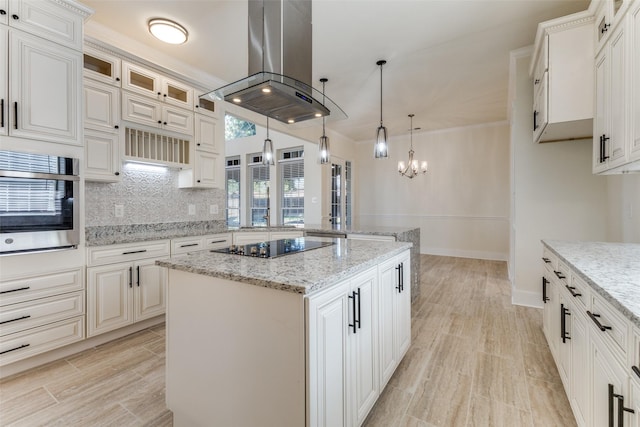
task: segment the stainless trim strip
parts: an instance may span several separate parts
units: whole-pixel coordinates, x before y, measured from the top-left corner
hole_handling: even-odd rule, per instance
[[[64,180],[65,181],[78,181],[80,180],[79,176],[75,175],[65,175],[57,174],[39,173],[15,171],[0,170],[0,177],[13,178],[40,179]]]

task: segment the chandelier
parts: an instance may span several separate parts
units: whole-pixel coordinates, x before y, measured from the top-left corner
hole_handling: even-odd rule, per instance
[[[400,161],[398,163],[398,171],[400,175],[412,179],[420,173],[425,174],[427,171],[428,164],[427,161],[423,161],[419,166],[419,161],[414,159],[414,153],[412,139],[412,134],[414,129],[412,123],[413,118],[415,114],[409,114],[411,126],[410,131],[410,143],[409,158],[407,163]],[[415,130],[419,130],[421,128],[415,128]]]

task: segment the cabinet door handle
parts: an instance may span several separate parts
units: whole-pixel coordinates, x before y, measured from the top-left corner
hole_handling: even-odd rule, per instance
[[[640,367],[639,369],[636,365],[632,366],[632,370],[636,375],[637,376],[640,378]]]
[[[634,409],[624,407],[624,396],[614,392],[614,387],[612,384],[608,384],[609,402],[609,425],[613,427],[613,409],[614,397],[617,401],[617,417],[618,421],[617,426],[620,427],[624,427],[624,412],[635,413]]]
[[[569,291],[573,297],[583,296],[581,295],[583,294],[574,291],[575,289],[575,287],[567,285],[564,286],[569,290]]]
[[[137,278],[136,283],[139,288],[140,286],[140,265],[136,266]]]
[[[560,279],[564,279],[567,277],[560,271],[556,271],[554,270],[555,275]]]
[[[14,292],[23,291],[21,290],[26,290],[30,289],[30,286],[26,286],[28,287],[24,287],[13,289],[2,291],[0,291],[0,294],[4,294]]]
[[[613,327],[609,326],[602,325],[598,319],[600,316],[599,314],[595,314],[590,312],[591,311],[587,311],[588,316],[589,316],[601,331],[611,330],[612,328]]]
[[[534,109],[533,116],[533,128],[534,132],[538,127],[537,122],[537,116],[538,112],[535,110]]]
[[[566,316],[570,314],[569,309],[565,308],[564,304],[561,304],[561,334],[562,342],[565,343],[567,339],[570,339],[566,331]]]
[[[614,407],[613,409],[614,403],[614,387],[612,384],[608,384],[608,426],[610,427],[614,427]]]
[[[17,129],[18,129],[18,101],[14,102],[14,128]]]
[[[604,133],[602,136],[602,157],[603,161],[609,159],[609,156],[605,155],[606,151],[606,143],[609,139],[610,141],[610,137],[606,137],[606,136]]]
[[[546,263],[551,263],[551,260],[549,258],[543,257],[542,256],[542,260]]]
[[[14,351],[30,346],[30,344],[23,344],[23,345],[7,350],[0,352],[0,355]]]
[[[599,138],[599,163],[603,163],[603,139],[602,141],[603,136],[601,135]]]
[[[191,244],[184,244],[179,247],[183,248],[188,247],[198,246],[198,243],[193,243]]]
[[[547,296],[547,286],[548,280],[543,275],[542,280],[542,302],[546,304],[549,299]]]
[[[209,242],[209,244],[213,244],[222,243],[228,241],[225,239],[221,239],[223,240],[216,240]]]
[[[349,323],[348,326],[353,328],[353,334],[357,333],[357,329],[356,310],[356,292],[352,290],[352,294],[347,297],[352,300],[353,323]]]
[[[401,278],[400,280],[401,274],[400,265],[399,263],[396,267],[397,275],[397,286],[395,287],[398,291],[398,293],[401,293],[401,283],[400,285]]]
[[[137,250],[133,251],[123,252],[122,255],[134,254],[139,253],[143,253],[147,251],[148,250],[145,249],[141,250]]]
[[[3,321],[0,322],[0,324],[4,324],[13,322],[30,318],[32,316],[28,315],[24,315],[26,316],[19,317],[14,319]]]
[[[401,262],[400,267],[400,287],[402,293],[404,290],[404,264],[405,263]]]
[[[133,276],[133,268],[131,267],[129,267],[129,287],[132,288]]]
[[[15,14],[13,14],[12,17],[14,20],[19,20],[19,16]]]
[[[4,115],[5,117],[4,110],[4,99],[1,99],[0,102],[0,128],[4,128],[5,124],[4,123]]]

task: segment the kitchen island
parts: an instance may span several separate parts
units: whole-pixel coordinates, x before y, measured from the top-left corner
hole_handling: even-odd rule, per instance
[[[409,243],[334,239],[331,246],[271,259],[207,252],[194,253],[186,257],[157,261],[158,265],[169,268],[167,315],[167,406],[173,411],[175,426],[221,425],[248,426],[349,426],[361,424],[409,347],[411,338]]]

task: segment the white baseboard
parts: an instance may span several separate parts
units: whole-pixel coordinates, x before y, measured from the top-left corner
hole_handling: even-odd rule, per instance
[[[108,342],[142,330],[161,323],[165,321],[165,316],[163,315],[137,323],[132,325],[82,340],[73,344],[44,353],[0,367],[0,379],[61,359]]]
[[[482,259],[487,260],[508,261],[508,254],[498,252],[476,251],[472,251],[452,249],[442,248],[421,247],[420,250],[421,254],[425,254],[443,256],[447,256],[465,258]]]
[[[536,308],[542,308],[541,294],[535,292],[519,290],[512,289],[512,304],[517,305]]]

